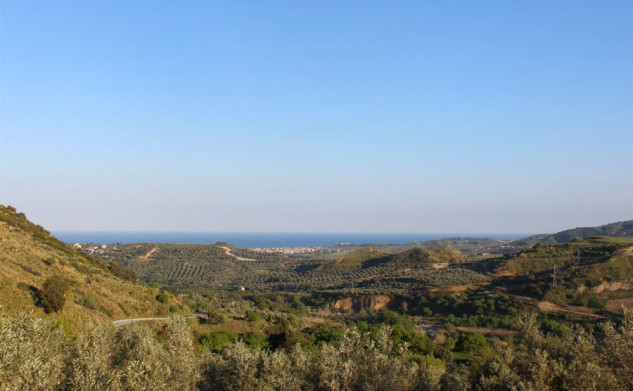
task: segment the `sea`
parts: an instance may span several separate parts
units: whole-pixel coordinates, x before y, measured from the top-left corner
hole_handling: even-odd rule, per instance
[[[372,244],[400,244],[421,241],[460,237],[465,238],[493,238],[503,240],[512,240],[529,236],[529,234],[475,233],[343,233],[294,233],[262,232],[143,232],[83,231],[79,232],[67,231],[60,231],[51,233],[62,241],[72,244],[77,243],[121,244],[136,243],[171,243],[194,244],[211,244],[219,242],[226,242],[240,248],[291,247],[316,247],[333,246],[341,244],[355,244],[359,245]]]

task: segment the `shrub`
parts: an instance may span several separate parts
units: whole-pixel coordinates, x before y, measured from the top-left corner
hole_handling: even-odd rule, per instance
[[[257,312],[253,311],[246,311],[245,316],[246,320],[250,321],[248,322],[253,322],[258,320],[261,319]]]
[[[207,317],[201,318],[200,317],[199,322],[203,324],[208,324],[215,325],[224,323],[225,320],[223,315],[221,313],[215,312],[208,312]]]
[[[94,297],[85,295],[81,295],[74,301],[78,304],[90,309],[97,309],[98,305]]]
[[[264,310],[274,310],[275,306],[271,300],[265,297],[261,296],[258,296],[256,300],[256,305],[259,309]]]
[[[50,322],[27,315],[22,315],[14,317],[0,317],[0,390],[53,390],[59,387],[63,383],[65,366],[68,358],[68,348],[63,332],[59,329],[54,329]]]
[[[266,338],[262,335],[258,333],[254,332],[248,332],[240,338],[248,347],[258,349],[264,349],[268,347],[268,342]]]
[[[134,271],[124,268],[115,262],[108,262],[108,268],[112,274],[122,279],[133,282],[137,282],[138,279]]]
[[[168,303],[169,299],[169,297],[166,293],[162,292],[156,296],[156,300],[160,302],[161,303]]]
[[[340,341],[344,338],[345,334],[345,330],[334,326],[330,324],[325,325],[320,325],[316,327],[312,334],[315,344],[335,342],[336,341]]]
[[[114,331],[112,327],[101,326],[97,327],[90,325],[85,332],[79,335],[73,348],[70,375],[70,382],[73,390],[84,391],[109,391],[115,388],[119,383],[123,374],[119,368],[113,365],[115,347],[113,346],[114,338]]]
[[[198,340],[204,349],[217,353],[221,352],[223,348],[227,345],[236,341],[237,339],[237,335],[231,331],[222,329],[220,330],[213,331],[209,333],[201,335]]]
[[[460,334],[459,338],[456,344],[456,347],[459,351],[471,353],[480,353],[488,349],[488,343],[486,339],[483,334],[475,332],[469,332],[467,331]]]
[[[61,276],[55,275],[48,278],[44,281],[42,289],[40,292],[40,302],[46,313],[58,312],[62,310],[65,304],[66,296],[70,283],[67,279]]]

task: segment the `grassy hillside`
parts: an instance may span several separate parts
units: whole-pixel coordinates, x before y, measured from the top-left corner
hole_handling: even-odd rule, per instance
[[[144,315],[169,314],[169,307],[178,305],[171,297],[166,304],[156,301],[159,291],[136,283],[134,274],[124,270],[115,263],[104,261],[76,250],[53,237],[43,228],[30,222],[23,213],[17,213],[14,208],[0,206],[0,313],[34,312],[38,316],[53,317],[71,328],[82,325],[87,321],[98,321]],[[68,284],[63,309],[57,313],[46,314],[42,305],[42,293],[44,282],[52,276],[63,278]]]

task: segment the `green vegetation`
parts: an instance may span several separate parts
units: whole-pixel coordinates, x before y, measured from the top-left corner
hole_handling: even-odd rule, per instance
[[[70,285],[67,279],[58,275],[54,275],[44,280],[42,288],[40,292],[40,299],[41,305],[47,313],[57,312],[61,311],[64,306],[66,299],[66,295]]]
[[[462,253],[447,248],[411,249],[401,253],[389,254],[370,247],[362,249],[336,260],[299,260],[276,254],[262,254],[247,250],[240,250],[222,245],[156,244],[131,244],[114,246],[104,251],[104,256],[134,270],[145,282],[162,284],[180,289],[194,290],[207,289],[237,290],[240,286],[251,292],[342,292],[353,287],[357,293],[376,294],[386,294],[404,292],[421,286],[434,287],[480,283],[486,281],[486,276],[461,264],[468,259]],[[231,254],[256,261],[243,261],[226,254],[225,247],[231,249]],[[150,253],[151,261],[146,258]]]
[[[332,263],[321,266],[320,270],[329,272],[346,271],[361,269],[366,262],[376,258],[381,258],[388,255],[386,252],[380,251],[373,247],[366,247],[357,250],[346,255]]]
[[[116,263],[92,256],[59,241],[53,237],[43,228],[28,221],[24,214],[15,212],[15,208],[0,206],[0,313],[8,314],[26,312],[32,312],[39,316],[63,319],[64,328],[73,334],[86,327],[89,322],[100,322],[138,316],[153,316],[169,313],[169,305],[153,300],[159,290],[135,283],[132,272],[126,270]],[[180,304],[175,299],[171,305]]]
[[[311,259],[241,250],[224,243],[211,245],[142,244],[98,246],[107,261],[62,244],[10,208],[2,208],[0,259],[0,389],[75,390],[197,389],[202,390],[451,390],[632,390],[633,314],[614,305],[633,303],[633,240],[600,236],[572,240],[565,244],[541,244],[515,253],[472,259],[451,248],[415,247],[392,253],[371,246],[333,259]],[[190,314],[196,310],[198,318],[173,315],[170,320],[112,328],[111,320],[147,315]],[[154,288],[138,284],[129,266]]]
[[[168,303],[169,299],[169,297],[166,293],[162,292],[156,296],[156,300],[160,302],[161,303]]]
[[[236,341],[238,337],[237,335],[229,330],[224,329],[220,329],[200,336],[198,340],[203,348],[217,353],[221,352],[224,347]]]
[[[165,327],[152,329],[145,325],[131,325],[116,330],[106,325],[89,328],[72,339],[48,321],[25,315],[0,317],[0,390],[30,389],[35,390],[200,390],[294,390],[298,391],[343,390],[407,391],[424,390],[447,391],[543,390],[564,391],[633,390],[633,313],[627,311],[621,326],[603,324],[601,339],[596,339],[581,328],[573,328],[564,337],[541,333],[534,315],[519,317],[516,343],[491,348],[481,334],[467,332],[461,335],[456,345],[464,351],[480,353],[466,363],[457,365],[429,355],[414,352],[406,345],[394,342],[393,328],[381,327],[372,332],[362,332],[355,328],[346,329],[342,335],[323,329],[328,340],[307,351],[296,344],[270,351],[262,338],[250,332],[240,339],[226,331],[209,334],[200,339],[202,351],[197,353],[187,321],[181,317],[172,317]],[[384,314],[387,319],[398,320],[393,314]]]
[[[486,339],[483,334],[476,332],[468,332],[468,331],[460,334],[459,338],[456,344],[456,348],[460,351],[472,354],[475,353],[481,353],[490,348]]]
[[[537,245],[530,249],[526,250],[487,262],[502,277],[494,279],[493,287],[502,287],[512,293],[552,301],[560,305],[574,304],[595,308],[603,308],[612,291],[633,291],[633,254],[632,250],[633,240],[624,238],[592,237],[572,241],[566,244],[552,245]]]

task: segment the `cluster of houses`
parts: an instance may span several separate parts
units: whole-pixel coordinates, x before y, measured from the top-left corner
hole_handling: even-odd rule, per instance
[[[72,245],[72,247],[79,250],[82,250],[87,253],[92,254],[103,255],[107,249],[107,245],[105,244],[89,244],[85,245],[85,247],[80,244],[80,243],[76,243]],[[116,246],[114,246],[113,249],[116,250]]]
[[[251,250],[256,252],[263,253],[277,253],[288,254],[307,253],[311,253],[319,251],[324,249],[324,247],[267,247],[263,248],[252,248]]]

